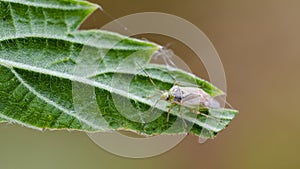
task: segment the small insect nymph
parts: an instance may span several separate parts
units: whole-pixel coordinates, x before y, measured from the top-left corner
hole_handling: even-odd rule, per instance
[[[155,84],[148,74],[144,69],[142,69],[143,71],[148,77],[153,86],[160,91],[161,95],[160,96],[160,100],[164,100],[170,102],[171,104],[169,108],[167,118],[167,123],[169,120],[169,116],[171,111],[175,105],[178,105],[179,114],[182,115],[181,110],[181,106],[187,108],[196,114],[201,114],[208,117],[209,116],[198,111],[200,107],[213,108],[219,108],[220,106],[218,102],[212,97],[202,89],[198,87],[182,87],[178,85],[174,84],[171,89],[167,91],[163,91],[159,90],[158,86]],[[160,101],[158,100],[157,100],[153,107]]]
[[[169,115],[171,110],[175,105],[179,105],[179,113],[181,116],[181,106],[188,108],[197,114],[202,114],[197,110],[201,107],[215,108],[219,108],[220,106],[218,102],[207,93],[203,90],[201,88],[193,87],[183,87],[176,85],[175,85],[168,91],[164,91],[160,97],[160,100],[164,100],[170,102],[171,104],[168,114],[167,121],[169,120]]]

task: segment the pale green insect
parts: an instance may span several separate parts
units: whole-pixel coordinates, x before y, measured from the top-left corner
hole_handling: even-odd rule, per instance
[[[183,87],[176,85],[174,85],[171,89],[167,91],[163,91],[160,97],[160,100],[164,100],[169,102],[171,103],[170,107],[168,111],[167,121],[169,120],[169,116],[170,112],[175,105],[179,105],[179,113],[181,116],[181,106],[188,108],[194,113],[197,114],[201,114],[207,116],[209,116],[199,112],[199,108],[203,107],[210,108],[219,108],[220,106],[218,102],[207,93],[203,90],[201,88],[193,87]]]
[[[161,91],[151,78],[147,72],[143,69],[142,68],[143,71],[147,76],[155,88],[159,90],[161,94],[159,100],[157,100],[153,107],[155,107],[157,103],[161,100],[164,100],[170,102],[171,104],[168,110],[167,121],[168,123],[169,119],[170,113],[174,106],[178,104],[179,113],[182,117],[181,106],[182,106],[189,109],[190,110],[194,113],[196,114],[200,114],[207,117],[211,118],[215,118],[200,112],[199,113],[199,108],[203,107],[204,108],[220,108],[220,105],[218,101],[217,101],[202,89],[198,87],[184,87],[174,84],[169,90],[165,91]]]

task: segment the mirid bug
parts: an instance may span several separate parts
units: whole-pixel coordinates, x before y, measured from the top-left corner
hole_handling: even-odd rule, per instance
[[[160,97],[161,101],[162,100],[168,101],[172,103],[170,108],[172,108],[175,104],[182,106],[189,108],[195,113],[198,114],[202,114],[197,110],[201,107],[214,108],[218,108],[220,107],[219,103],[203,90],[201,88],[193,87],[183,87],[176,85],[175,85],[168,91],[164,91]],[[171,112],[168,112],[168,116],[167,121],[169,118],[169,113]]]
[[[207,108],[220,108],[220,104],[212,97],[202,89],[198,87],[182,87],[175,83],[174,84],[169,90],[164,91],[160,90],[156,84],[154,82],[146,71],[139,65],[150,81],[156,89],[158,89],[161,94],[160,99],[156,101],[152,108],[154,108],[159,101],[162,100],[170,102],[171,104],[168,110],[167,121],[168,123],[171,110],[173,109],[175,105],[178,105],[179,115],[182,116],[181,107],[182,106],[188,109],[194,113],[196,114],[200,114],[209,118],[215,118],[205,114],[201,113],[198,109],[202,107]]]

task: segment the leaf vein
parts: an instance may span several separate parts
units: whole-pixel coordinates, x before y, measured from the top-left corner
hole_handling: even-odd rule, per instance
[[[95,129],[103,129],[97,125],[92,123],[85,119],[84,119],[81,117],[64,108],[53,101],[45,97],[34,89],[28,84],[22,78],[14,69],[11,69],[11,71],[16,77],[28,90],[34,94],[39,98],[49,104],[53,106],[64,113],[76,118],[80,121]]]
[[[16,36],[17,34],[17,30],[15,21],[13,11],[11,4],[10,2],[8,5],[11,17],[12,23],[15,33]]]

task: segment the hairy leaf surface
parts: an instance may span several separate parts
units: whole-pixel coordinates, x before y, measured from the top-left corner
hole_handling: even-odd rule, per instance
[[[175,81],[184,84],[192,84],[201,88],[213,97],[224,93],[211,84],[191,74],[175,69],[149,63],[151,56],[161,47],[156,44],[126,37],[118,34],[105,31],[95,30],[79,31],[77,29],[87,16],[97,9],[97,5],[91,4],[85,1],[67,0],[62,1],[58,0],[49,1],[41,0],[0,0],[0,122],[12,122],[36,129],[48,129],[53,130],[62,129],[86,131],[90,132],[116,130],[127,130],[146,135],[165,134],[176,134],[186,132],[185,122],[189,125],[191,133],[204,137],[214,137],[216,133],[224,129],[235,116],[238,111],[227,109],[202,109],[201,112],[214,118],[203,115],[196,115],[188,109],[183,108],[184,116],[179,116],[177,106],[171,112],[171,117],[168,125],[166,121],[169,102],[161,101],[152,109],[158,97],[149,98],[150,94],[160,93],[150,81],[150,77],[161,90],[169,90]]]

